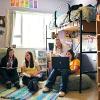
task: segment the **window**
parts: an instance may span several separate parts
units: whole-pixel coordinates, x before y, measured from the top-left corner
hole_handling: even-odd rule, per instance
[[[35,13],[25,12],[16,12],[16,15],[14,19],[13,29],[12,44],[12,45],[16,45],[16,47],[29,48],[45,48],[46,46],[46,26],[49,27],[49,24],[52,18],[52,14],[37,13],[33,12]],[[48,31],[49,33],[49,29],[48,27]]]

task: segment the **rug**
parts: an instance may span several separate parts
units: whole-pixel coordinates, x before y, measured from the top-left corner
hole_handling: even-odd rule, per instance
[[[2,86],[2,88],[0,85],[0,98],[5,98],[5,96],[9,95],[9,94],[14,92],[15,90],[16,92],[16,88],[14,87],[13,87],[10,89],[6,89],[6,88]]]
[[[30,97],[28,100],[56,100],[58,96],[58,92],[55,90],[53,90],[49,93],[43,93],[42,91],[38,94],[35,96]]]
[[[36,93],[34,95],[31,91],[30,93],[28,89],[26,86],[23,87],[19,89],[14,88],[16,87],[12,87],[11,89],[7,89],[3,87],[0,87],[0,97],[4,99],[17,100],[56,100],[57,96],[58,96],[58,92],[54,90],[49,93],[43,93],[42,90],[40,90]]]

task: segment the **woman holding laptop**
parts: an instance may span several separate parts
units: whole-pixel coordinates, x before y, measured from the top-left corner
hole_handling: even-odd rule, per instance
[[[52,88],[52,87],[54,84],[56,80],[56,78],[59,74],[60,76],[61,74],[62,82],[60,86],[59,96],[61,97],[65,96],[65,94],[68,90],[66,89],[68,89],[67,85],[68,81],[68,78],[70,74],[79,74],[80,70],[80,61],[77,59],[75,59],[74,54],[75,53],[71,50],[68,50],[66,54],[67,57],[69,57],[69,62],[70,60],[69,66],[69,70],[62,70],[52,69],[52,70],[46,82],[45,86],[43,90],[44,94],[45,92],[49,92]]]

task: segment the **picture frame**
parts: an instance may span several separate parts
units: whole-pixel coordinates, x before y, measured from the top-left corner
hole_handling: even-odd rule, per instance
[[[5,27],[5,16],[0,16],[0,27]]]

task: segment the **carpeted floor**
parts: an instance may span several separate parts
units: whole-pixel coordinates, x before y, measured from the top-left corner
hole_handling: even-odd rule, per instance
[[[17,89],[14,87],[10,88],[12,89],[7,89],[3,86],[1,84],[0,89],[0,97],[1,99],[0,100],[4,99],[2,100],[6,99],[7,100],[7,99],[12,100],[56,100],[57,96],[58,96],[58,92],[54,90],[52,92],[48,93],[43,93],[41,89],[36,93],[34,94],[30,92],[29,91],[27,87],[26,86],[19,88],[21,89]]]

